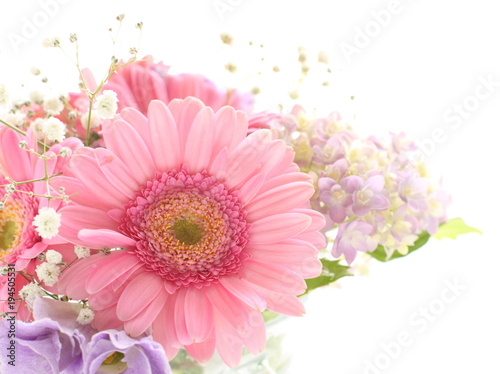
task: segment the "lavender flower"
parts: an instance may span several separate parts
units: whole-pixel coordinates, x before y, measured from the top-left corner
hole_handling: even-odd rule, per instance
[[[171,374],[170,368],[164,351],[161,345],[147,336],[137,339],[129,338],[124,331],[110,330],[97,332],[88,325],[77,324],[77,318],[82,305],[74,303],[61,302],[45,298],[37,298],[34,303],[33,311],[36,321],[28,323],[20,321],[15,321],[15,338],[9,338],[8,333],[11,323],[6,319],[0,320],[0,346],[4,352],[11,344],[11,340],[15,340],[15,358],[10,357],[4,354],[0,356],[0,372],[13,372],[25,374],[36,374],[40,373],[49,374],[89,374],[109,372],[129,374]],[[8,363],[15,359],[14,366]]]

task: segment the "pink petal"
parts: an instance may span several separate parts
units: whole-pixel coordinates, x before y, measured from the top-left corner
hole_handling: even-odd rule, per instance
[[[266,180],[259,192],[261,194],[266,192],[277,187],[291,183],[298,182],[303,182],[312,183],[312,178],[308,174],[300,172],[284,174],[276,176],[271,179]]]
[[[254,197],[259,191],[264,183],[265,177],[265,173],[258,173],[251,178],[240,187],[238,194],[238,198],[244,207],[250,202],[251,202]]]
[[[224,148],[229,148],[232,143],[233,133],[234,135],[236,124],[236,114],[235,109],[229,106],[225,106],[220,109],[215,113],[215,117],[214,119],[215,123],[214,148],[214,155]]]
[[[131,174],[135,176],[136,180],[140,185],[153,176],[155,168],[153,159],[146,145],[145,141],[141,138],[139,133],[128,123],[122,120],[118,119],[103,126],[103,137],[107,148],[115,154],[129,167]]]
[[[314,189],[313,185],[306,182],[295,182],[275,188],[257,196],[253,201],[246,205],[246,209],[248,213],[247,218],[248,222],[253,222],[268,216],[287,212],[309,200],[314,193]]]
[[[212,305],[208,300],[203,289],[198,289],[195,287],[189,287],[186,292],[184,305],[185,313],[186,326],[188,334],[194,342],[203,342],[210,337],[213,327],[213,316]]]
[[[215,349],[215,338],[211,338],[211,339],[198,343],[189,344],[184,347],[186,350],[196,361],[204,363],[209,361],[212,357],[214,353]]]
[[[152,148],[151,137],[149,132],[150,130],[150,126],[148,122],[148,118],[143,114],[139,111],[132,107],[128,107],[120,110],[120,116],[127,122],[134,127],[134,128],[139,134],[144,141],[148,148]]]
[[[226,320],[237,330],[243,330],[248,323],[248,313],[245,308],[245,304],[241,300],[225,289],[222,285],[216,284],[207,287],[206,294],[213,306],[220,314]]]
[[[262,158],[266,151],[272,136],[270,130],[260,130],[253,133],[243,140],[230,154],[230,158],[227,182],[230,188],[235,186],[244,181],[255,174],[257,168],[259,168]]]
[[[264,299],[246,282],[242,279],[237,276],[225,276],[220,278],[220,282],[224,287],[227,290],[251,307],[257,310],[262,311],[266,308],[266,303]]]
[[[233,368],[237,366],[241,358],[243,345],[241,338],[238,335],[235,329],[229,323],[219,312],[215,311],[214,316],[216,335],[216,347],[219,354],[223,361],[229,366]]]
[[[100,267],[90,276],[86,283],[86,290],[91,294],[98,292],[122,276],[126,272],[127,272],[141,261],[136,256],[126,251],[113,251],[108,255],[106,260],[102,262]]]
[[[209,172],[212,176],[214,176],[219,180],[225,180],[227,176],[227,171],[229,163],[229,152],[227,148],[223,148],[218,154],[215,158],[210,167]]]
[[[273,243],[287,239],[299,234],[308,228],[312,222],[312,218],[308,215],[297,213],[284,213],[266,217],[264,218],[252,223],[249,231],[252,243],[260,244]]]
[[[92,157],[82,154],[75,154],[71,157],[70,164],[73,171],[78,177],[81,183],[97,196],[97,200],[105,201],[109,206],[116,207],[122,207],[128,199],[128,197],[120,192],[114,185],[110,183],[102,172],[93,154]]]
[[[289,295],[299,295],[305,292],[307,287],[305,281],[297,274],[284,267],[272,264],[259,262],[251,260],[247,260],[242,265],[238,273],[242,278],[251,283],[269,290]]]
[[[184,149],[191,126],[195,119],[198,114],[204,107],[203,103],[199,100],[193,97],[189,97],[180,101],[180,106],[177,119],[174,115],[174,118],[176,120],[179,136],[179,141],[181,146],[180,151],[181,154],[184,154]],[[169,103],[169,108],[173,115],[174,113],[170,107],[173,102]]]
[[[116,304],[106,309],[97,311],[94,318],[92,322],[92,327],[97,330],[116,329],[122,326],[123,322],[118,319],[116,315]]]
[[[121,297],[117,305],[117,315],[120,320],[127,321],[138,315],[153,299],[157,297],[162,290],[163,286],[162,278],[155,273],[144,271],[130,282],[125,288]]]
[[[119,191],[129,199],[133,199],[140,187],[140,186],[130,173],[130,171],[124,163],[111,152],[109,150],[102,148],[97,148],[95,151],[95,156],[100,169],[109,182]]]
[[[181,344],[186,345],[194,343],[192,338],[191,338],[187,329],[185,307],[186,293],[187,291],[185,287],[179,289],[177,293],[177,297],[175,300],[174,314],[175,322],[175,331],[178,339]]]
[[[179,137],[176,123],[168,107],[162,102],[154,99],[149,105],[148,110],[148,114],[152,145],[151,151],[158,170],[166,170],[179,168],[181,163],[181,159]]]
[[[113,230],[103,229],[94,230],[92,229],[83,229],[78,232],[78,237],[85,245],[89,247],[98,249],[111,248],[124,248],[131,249],[135,248],[136,242],[132,239],[121,234]]]
[[[214,138],[214,118],[213,110],[209,107],[204,107],[197,115],[193,121],[186,142],[184,154],[184,161],[189,167],[190,173],[195,173],[200,172],[208,167],[211,157]]]
[[[173,312],[175,305],[175,295],[168,295],[164,307],[164,309],[157,317],[153,323],[153,334],[154,340],[162,344],[165,349],[169,359],[173,358],[181,346],[177,339],[175,331],[174,313]]]
[[[161,291],[142,312],[132,319],[125,322],[124,326],[124,330],[132,337],[137,337],[144,333],[152,324],[164,307],[165,303],[167,299],[168,293],[164,291]]]

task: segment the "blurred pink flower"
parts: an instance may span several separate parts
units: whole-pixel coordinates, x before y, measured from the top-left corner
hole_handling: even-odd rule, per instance
[[[136,108],[143,114],[147,113],[149,103],[153,100],[160,100],[167,104],[174,99],[183,99],[189,96],[197,98],[215,111],[228,104],[236,109],[251,113],[253,106],[253,96],[249,93],[242,93],[234,89],[223,89],[216,86],[212,81],[200,74],[168,74],[169,67],[161,63],[154,63],[151,56],[146,56],[142,61],[138,61],[125,66],[112,75],[108,82],[102,90],[112,90],[117,93],[119,110],[128,107]]]
[[[57,240],[47,240],[40,237],[32,223],[40,208],[47,207],[47,199],[41,198],[35,195],[46,195],[47,193],[45,181],[18,184],[8,198],[4,206],[0,211],[0,256],[1,266],[9,264],[14,266],[17,272],[23,270],[34,275],[35,260],[38,255],[47,249],[49,244],[53,244],[51,248],[65,253],[67,245]],[[19,147],[20,141],[27,141],[27,149],[37,149],[36,135],[29,129],[26,138],[5,126],[0,125],[0,190],[0,196],[4,196],[8,185],[12,185],[10,180],[17,182],[25,182],[44,177],[45,167],[50,176],[64,170],[66,159],[61,157],[47,158],[45,166],[43,160],[35,155]],[[0,312],[8,311],[8,293],[7,276],[0,276]],[[62,147],[67,147],[73,150],[82,145],[78,139],[68,138],[60,144],[56,144],[47,151],[46,155],[57,154]],[[31,320],[31,314],[23,302],[16,301],[17,318],[24,320]],[[17,300],[19,291],[28,281],[16,272],[15,289]],[[62,199],[53,199],[50,206],[57,210],[61,205]],[[53,196],[57,195],[57,191],[52,191]]]

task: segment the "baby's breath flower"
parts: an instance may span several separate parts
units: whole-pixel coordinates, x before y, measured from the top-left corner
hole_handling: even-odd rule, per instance
[[[64,108],[64,104],[60,97],[58,96],[53,96],[45,99],[43,103],[44,110],[49,114],[52,115],[58,115]]]
[[[13,126],[17,127],[21,127],[23,126],[25,122],[25,118],[24,114],[20,113],[8,113],[3,120]]]
[[[62,147],[59,151],[59,155],[62,157],[68,157],[71,153],[71,149],[67,147]]]
[[[40,297],[44,296],[44,291],[35,283],[30,283],[26,285],[19,291],[19,295],[21,299],[25,300],[28,305],[31,306],[36,298],[36,297]]]
[[[33,225],[37,228],[35,229],[42,238],[46,239],[50,239],[57,235],[59,227],[61,226],[61,214],[57,213],[53,208],[44,207],[39,210],[38,214],[33,221]]]
[[[42,104],[44,100],[44,93],[40,91],[36,90],[29,92],[29,98],[32,103],[38,104]]]
[[[5,85],[4,84],[0,84],[0,106],[7,106],[10,102],[10,97],[7,91],[7,89]]]
[[[37,266],[35,271],[38,277],[44,284],[48,286],[52,286],[56,284],[61,271],[60,267],[53,263],[48,262],[44,262]]]
[[[76,245],[75,245],[74,249],[75,253],[79,259],[81,259],[86,258],[90,256],[90,249],[91,248],[82,246]]]
[[[26,141],[20,141],[18,145],[20,147],[18,148],[25,149],[26,149],[28,145]]]
[[[94,311],[88,307],[83,307],[80,311],[78,316],[77,318],[77,322],[83,325],[89,324],[94,318]]]
[[[62,262],[62,254],[54,250],[51,249],[46,252],[46,259],[49,263],[54,264],[58,264]]]
[[[5,188],[6,193],[9,194],[13,193],[15,190],[16,189],[14,184],[8,184],[10,185],[6,185]]]
[[[48,37],[43,40],[42,45],[47,48],[54,47],[58,47],[60,44],[60,38],[55,36],[53,37]]]
[[[43,134],[47,137],[48,140],[61,142],[64,140],[66,131],[66,125],[58,119],[54,117],[50,117],[44,121],[42,129]]]
[[[35,67],[32,67],[30,71],[32,75],[33,74],[35,76],[41,75],[40,74],[41,72],[39,68]]]
[[[113,118],[117,111],[118,107],[117,102],[118,102],[117,95],[114,91],[110,90],[105,90],[102,95],[98,96],[96,102],[96,109],[97,113],[101,118],[106,119]]]

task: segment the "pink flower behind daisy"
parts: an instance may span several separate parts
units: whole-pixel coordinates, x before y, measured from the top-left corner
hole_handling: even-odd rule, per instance
[[[143,61],[137,61],[119,69],[116,74],[112,75],[108,82],[102,90],[111,90],[117,93],[119,100],[118,104],[120,110],[127,107],[134,107],[144,114],[148,112],[149,103],[153,100],[160,100],[167,104],[174,99],[183,99],[190,96],[200,99],[205,105],[209,106],[215,111],[226,105],[230,105],[235,108],[250,113],[253,107],[253,96],[248,93],[242,93],[234,89],[223,89],[217,86],[202,74],[168,74],[169,67],[161,63],[154,63],[151,56],[146,56]]]
[[[76,299],[89,298],[89,305],[95,310],[94,329],[122,328],[134,338],[152,329],[153,338],[163,344],[170,359],[183,347],[199,361],[208,361],[216,349],[227,364],[234,367],[239,362],[243,345],[252,353],[259,353],[265,346],[265,327],[261,312],[265,309],[288,315],[304,314],[303,304],[296,298],[306,290],[304,279],[318,276],[322,268],[316,252],[326,244],[320,231],[325,223],[323,216],[309,208],[309,199],[314,192],[310,177],[300,172],[293,162],[293,150],[280,140],[273,140],[270,130],[257,130],[247,137],[248,126],[245,114],[228,106],[215,112],[197,99],[190,98],[183,100],[174,100],[167,106],[158,100],[150,103],[147,118],[134,109],[124,109],[119,119],[104,125],[103,134],[107,149],[81,149],[72,156],[71,166],[76,178],[65,178],[73,186],[79,186],[81,192],[73,197],[73,205],[61,209],[62,219],[61,236],[74,243],[100,249],[121,247],[108,254],[95,254],[67,269],[59,282],[60,292]]]

